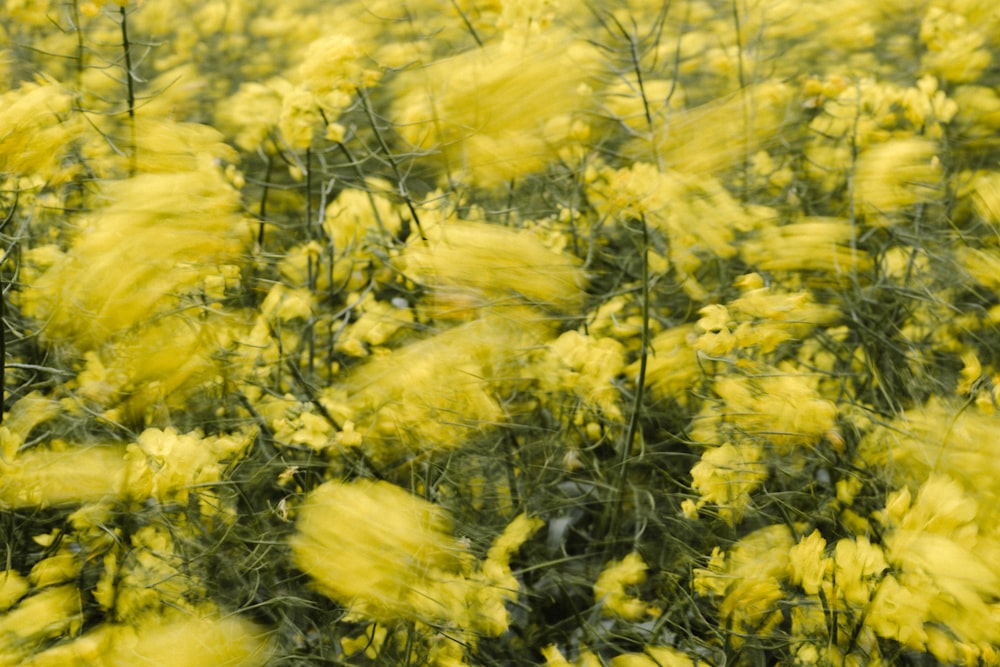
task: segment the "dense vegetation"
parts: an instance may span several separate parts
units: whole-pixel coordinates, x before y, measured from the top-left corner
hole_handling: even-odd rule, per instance
[[[1000,664],[1000,334],[1000,9],[993,0],[681,0],[600,4],[574,0],[117,0],[6,0],[0,8],[0,225],[4,356],[0,468],[0,663],[24,665],[577,665],[581,666]]]

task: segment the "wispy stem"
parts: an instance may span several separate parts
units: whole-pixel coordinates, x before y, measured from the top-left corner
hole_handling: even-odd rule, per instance
[[[120,6],[120,13],[121,18],[120,25],[124,57],[128,112],[130,129],[130,161],[129,174],[134,176],[136,169],[137,135],[135,121],[135,95],[133,69],[127,23],[127,11],[125,6]]]

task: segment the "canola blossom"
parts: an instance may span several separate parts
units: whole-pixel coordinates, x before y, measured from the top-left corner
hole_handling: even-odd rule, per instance
[[[544,665],[550,667],[1000,665],[1000,470],[994,446],[1000,418],[1000,14],[991,0],[684,0],[606,4],[566,0],[292,0],[275,4],[238,0],[0,0],[0,620],[0,664],[37,666]]]

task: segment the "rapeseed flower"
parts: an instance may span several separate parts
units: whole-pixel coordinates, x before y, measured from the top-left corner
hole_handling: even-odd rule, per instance
[[[779,603],[785,596],[782,586],[789,563],[789,553],[794,543],[789,527],[782,525],[773,525],[758,530],[742,538],[725,554],[716,547],[706,568],[699,568],[694,571],[693,587],[696,594],[718,598],[718,614],[733,632],[731,641],[736,645],[742,645],[748,635],[768,636],[781,623],[782,615]]]
[[[72,640],[35,653],[19,664],[31,667],[187,667],[262,667],[268,663],[274,652],[263,629],[241,618],[214,614],[149,621],[139,626],[112,624],[104,624]]]
[[[111,202],[83,224],[71,248],[51,266],[21,296],[25,312],[45,324],[45,336],[51,340],[71,340],[78,348],[93,349],[109,337],[128,330],[162,312],[179,306],[179,295],[200,285],[204,275],[216,265],[236,260],[250,232],[239,212],[239,197],[216,168],[206,166],[197,170],[172,174],[149,174],[106,186],[105,195]]]
[[[768,474],[763,448],[750,440],[742,440],[734,444],[726,443],[708,448],[702,455],[700,461],[691,468],[692,488],[701,497],[688,513],[695,513],[707,504],[715,505],[721,517],[732,526],[738,523],[751,503],[751,494],[767,480]]]
[[[567,253],[552,251],[534,234],[486,223],[449,221],[425,230],[427,239],[412,239],[396,263],[410,278],[432,288],[436,316],[465,318],[478,313],[480,308],[489,308],[491,312],[502,313],[504,308],[513,306],[516,311],[525,304],[540,308],[550,308],[559,313],[571,313],[579,309],[584,295],[585,277],[578,260]],[[454,302],[455,312],[448,312],[447,307]]]
[[[620,560],[608,562],[593,585],[595,601],[602,606],[602,613],[607,616],[618,617],[627,620],[640,620],[648,616],[656,616],[660,613],[658,609],[633,594],[629,589],[643,583],[646,577],[648,566],[638,553],[632,552]]]
[[[492,43],[467,53],[440,59],[431,64],[406,71],[397,79],[392,116],[412,150],[427,154],[439,163],[447,179],[469,182],[489,188],[542,169],[557,160],[559,146],[573,141],[572,134],[565,136],[547,130],[553,123],[572,130],[573,124],[559,121],[570,110],[584,110],[589,105],[584,85],[587,78],[587,63],[593,56],[567,35],[549,35],[543,45],[511,39]]]
[[[512,321],[507,318],[489,317],[466,323],[374,358],[356,368],[334,387],[325,392],[328,408],[341,423],[351,420],[363,438],[362,451],[376,464],[400,465],[413,459],[457,448],[474,436],[504,422],[506,418],[499,398],[529,380],[520,380],[526,352],[549,339],[547,327],[531,319]]]
[[[932,142],[914,138],[897,140],[873,146],[859,154],[855,179],[855,194],[860,213],[875,224],[890,224],[895,221],[897,213],[911,206],[934,199],[941,183],[942,173],[937,155],[938,149]]]
[[[66,119],[69,115],[71,99],[70,93],[53,82],[42,82],[35,84],[24,84],[19,88],[0,94],[0,170],[0,176],[30,179],[39,177],[45,181],[57,180],[64,177],[65,171],[60,164],[61,156],[79,134],[79,129],[75,122]]]
[[[356,482],[329,482],[313,490],[297,510],[296,532],[290,540],[294,562],[310,576],[316,588],[348,609],[352,617],[390,624],[412,620],[435,628],[442,624],[462,632],[498,635],[507,628],[508,620],[502,602],[514,599],[518,587],[509,570],[509,560],[512,554],[542,523],[522,516],[514,520],[497,540],[480,569],[462,541],[453,536],[449,515],[441,508],[388,483],[361,480]]]

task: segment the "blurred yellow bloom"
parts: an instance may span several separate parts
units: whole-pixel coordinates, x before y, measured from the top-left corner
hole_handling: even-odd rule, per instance
[[[809,536],[803,538],[789,550],[790,578],[791,582],[800,586],[809,595],[814,595],[818,593],[824,580],[828,574],[833,561],[823,556],[827,541],[820,534],[818,530],[814,530]]]
[[[629,148],[629,153],[640,159],[649,159],[650,153],[657,155],[665,168],[688,174],[700,175],[719,172],[737,164],[748,156],[771,144],[794,119],[791,109],[793,89],[777,81],[769,81],[745,87],[742,91],[699,106],[665,115],[665,121],[655,127],[652,142],[636,140]]]
[[[0,508],[32,507],[44,507],[100,500],[120,495],[125,468],[124,449],[112,446],[73,446],[57,442],[48,448],[34,448],[20,453],[15,461],[10,463],[0,461]]]
[[[82,622],[82,604],[81,593],[74,584],[45,588],[34,594],[24,598],[12,609],[0,616],[0,664],[20,665],[29,655],[47,642],[67,633],[77,632]]]
[[[239,194],[227,183],[220,169],[208,167],[181,173],[143,175],[105,186],[105,194],[112,202],[85,222],[71,249],[52,266],[22,296],[27,314],[46,323],[44,334],[49,340],[72,341],[76,347],[90,350],[114,335],[147,322],[153,315],[177,307],[180,295],[199,286],[206,272],[212,272],[217,264],[236,261],[250,230],[240,212]]]
[[[941,185],[942,173],[937,157],[938,147],[930,141],[913,138],[896,140],[873,146],[859,155],[855,177],[855,194],[860,213],[875,224],[890,224],[897,221],[896,214],[913,205],[934,199]]]
[[[685,406],[689,400],[689,394],[704,374],[693,343],[697,340],[697,333],[693,325],[682,325],[665,330],[655,336],[651,342],[652,352],[647,360],[646,380],[651,391],[659,397],[672,399]],[[626,373],[632,380],[637,376],[639,363],[635,362],[626,367]]]
[[[621,223],[643,220],[668,238],[670,263],[687,292],[694,298],[705,299],[705,290],[693,275],[707,258],[728,258],[736,254],[735,231],[754,226],[750,216],[717,180],[709,176],[700,176],[681,171],[663,171],[651,162],[634,162],[629,167],[612,170],[608,169],[594,175],[588,184],[589,195],[600,215]]]
[[[10,411],[4,416],[3,424],[0,428],[0,452],[2,460],[12,462],[34,428],[38,425],[58,415],[61,409],[59,402],[43,397],[40,392],[33,391],[10,406]]]
[[[219,109],[216,115],[217,126],[228,134],[240,148],[246,151],[253,151],[264,145],[270,131],[278,125],[282,111],[282,98],[279,90],[263,83],[253,82],[242,82],[236,92]]]
[[[622,397],[614,382],[624,370],[624,349],[616,339],[582,335],[576,331],[567,331],[549,345],[543,358],[533,372],[537,373],[542,391],[569,391],[576,395],[586,407],[598,411],[603,417],[614,420],[622,420],[622,414],[618,403]]]
[[[643,583],[646,579],[647,565],[638,553],[632,552],[619,561],[611,561],[605,565],[593,587],[595,601],[602,606],[602,613],[607,616],[616,616],[626,620],[640,620],[649,615],[656,616],[660,611],[638,598],[627,589]]]
[[[824,218],[810,217],[789,224],[776,227],[765,227],[740,246],[741,253],[748,263],[760,270],[769,271],[820,271],[827,280],[856,275],[870,269],[873,263],[869,254],[853,247],[857,232],[849,221],[836,218]]]
[[[53,83],[39,84],[24,84],[19,88],[0,94],[0,176],[13,175],[20,177],[39,176],[45,180],[58,179],[63,169],[60,163],[61,156],[70,145],[80,129],[73,123],[64,120],[69,114],[71,99],[69,93]]]
[[[128,445],[124,457],[126,468],[123,492],[137,500],[153,498],[162,503],[175,502],[187,504],[190,489],[197,489],[201,493],[209,493],[212,485],[221,481],[226,468],[241,457],[256,437],[256,432],[252,430],[227,436],[204,436],[197,432],[181,434],[174,428],[162,429],[147,429],[140,434],[135,443]]]
[[[514,551],[542,525],[541,520],[518,516],[497,539],[479,568],[462,542],[451,535],[450,521],[443,509],[385,482],[358,481],[349,483],[329,482],[313,490],[298,509],[297,530],[290,541],[294,563],[312,577],[314,587],[349,609],[353,618],[377,620],[381,625],[410,620],[434,628],[446,625],[474,642],[478,633],[496,637],[507,629],[509,621],[505,603],[516,598],[519,585],[509,570],[509,560]]]
[[[646,646],[643,653],[632,653],[624,654],[611,658],[610,667],[707,667],[707,663],[692,658],[688,655],[674,648],[661,646]]]
[[[352,421],[363,438],[365,454],[378,465],[399,465],[417,457],[458,448],[471,436],[507,419],[497,399],[505,389],[519,384],[525,362],[524,353],[548,339],[548,329],[536,320],[512,321],[508,312],[506,317],[489,317],[466,323],[374,358],[359,367],[326,393],[331,411],[340,423]]]
[[[470,311],[449,313],[446,308],[451,300],[461,304],[462,298],[478,307],[484,307],[499,312],[506,307],[519,307],[526,304],[541,308],[550,308],[561,313],[576,313],[581,307],[586,279],[577,259],[569,254],[550,250],[539,237],[529,232],[480,222],[451,221],[425,229],[427,241],[414,237],[396,264],[411,278],[432,288],[438,304],[435,310],[438,317],[468,317]]]
[[[856,608],[862,608],[869,602],[888,566],[883,548],[872,544],[866,537],[860,536],[855,539],[842,539],[837,542],[833,556],[834,574],[837,596]]]
[[[303,151],[310,147],[314,136],[322,122],[319,106],[314,94],[305,88],[299,87],[286,92],[283,96],[281,110],[278,120],[278,127],[284,140],[290,149],[294,151]]]
[[[925,71],[935,74],[948,81],[955,83],[974,81],[992,61],[992,54],[986,43],[986,37],[979,30],[980,26],[967,20],[962,14],[933,5],[928,7],[921,24],[919,35],[927,50],[924,54],[921,62]]]
[[[542,656],[546,659],[545,667],[573,667],[573,663],[569,662],[558,649],[555,645],[551,644],[541,649]]]
[[[764,453],[760,446],[748,440],[741,440],[736,445],[728,443],[708,448],[702,455],[700,461],[691,468],[692,487],[700,496],[696,506],[692,509],[695,513],[707,504],[716,505],[719,514],[730,526],[738,523],[751,502],[751,495],[768,477],[767,466],[762,460]]]
[[[40,652],[19,663],[25,667],[265,667],[274,654],[266,630],[236,616],[197,615],[145,621],[137,627],[129,625],[104,624],[71,641]]]
[[[693,589],[698,595],[719,597],[718,612],[734,633],[732,640],[735,645],[742,645],[743,641],[740,635],[744,633],[766,636],[778,626],[782,619],[782,612],[777,603],[785,597],[781,584],[787,576],[789,564],[789,553],[794,544],[790,530],[784,525],[773,525],[758,530],[742,538],[726,554],[716,548],[706,568],[699,568],[694,571]]]
[[[587,61],[593,56],[568,36],[549,35],[548,44],[526,44],[521,40],[495,42],[471,51],[403,72],[395,82],[393,116],[403,137],[418,151],[435,151],[434,160],[438,161],[450,180],[462,180],[486,187],[492,187],[540,170],[557,159],[559,145],[573,141],[571,136],[553,136],[545,127],[564,114],[580,112],[590,106],[581,85],[587,77]],[[572,123],[561,123],[563,127],[572,128]]]
[[[821,397],[814,386],[816,379],[813,374],[799,371],[786,365],[772,373],[759,376],[725,375],[716,377],[712,390],[720,400],[708,404],[695,419],[691,433],[692,439],[705,444],[714,444],[732,439],[742,439],[748,435],[767,438],[782,453],[792,452],[797,447],[817,442],[834,428],[838,410],[834,403]]]
[[[5,570],[0,573],[0,612],[5,612],[27,594],[30,589],[29,582],[15,570]]]

